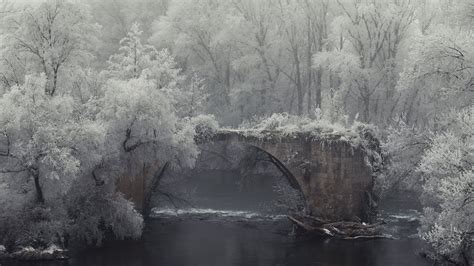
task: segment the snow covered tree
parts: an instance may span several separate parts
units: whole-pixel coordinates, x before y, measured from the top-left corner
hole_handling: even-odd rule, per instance
[[[141,29],[143,32],[141,36],[142,40],[148,39],[152,33],[152,23],[156,18],[165,14],[170,0],[85,0],[80,3],[89,4],[93,21],[101,26],[100,42],[97,48],[97,59],[100,68],[105,67],[110,56],[116,53],[120,46],[119,41],[126,37],[131,27],[136,23],[142,26]]]
[[[379,180],[380,190],[381,196],[388,196],[397,191],[403,191],[412,190],[421,192],[421,174],[417,171],[417,167],[420,163],[424,153],[430,146],[432,133],[413,126],[408,125],[401,119],[396,122],[392,122],[392,124],[387,130],[387,137],[383,144],[384,157],[388,166],[386,170]]]
[[[0,154],[2,161],[1,173],[13,175],[26,176],[25,181],[33,184],[33,189],[36,196],[36,202],[42,204],[49,198],[57,197],[59,193],[65,193],[77,177],[92,168],[102,157],[104,147],[105,131],[101,125],[78,117],[75,113],[74,103],[71,97],[59,96],[51,98],[44,93],[45,77],[27,76],[24,85],[11,88],[0,100],[2,109],[0,113],[0,128],[2,132],[2,150]]]
[[[106,84],[105,95],[102,101],[103,107],[99,115],[101,120],[107,123],[111,143],[123,152],[128,153],[140,150],[137,156],[144,160],[172,161],[184,166],[192,166],[197,152],[193,141],[194,129],[185,124],[180,122],[168,98],[163,91],[156,88],[154,83],[143,78],[133,79],[127,81],[111,80]]]
[[[108,70],[113,77],[118,77],[124,79],[138,78],[141,74],[142,70],[150,66],[152,59],[157,53],[153,46],[142,44],[141,37],[142,32],[138,23],[134,23],[131,28],[126,37],[121,40],[120,43],[119,53],[111,56],[108,62]]]
[[[8,52],[3,52],[4,60],[8,67],[21,67],[27,70],[22,73],[28,73],[32,70],[45,73],[47,80],[45,91],[50,95],[55,95],[60,81],[62,72],[71,64],[78,65],[82,62],[88,62],[91,56],[90,51],[94,48],[95,36],[98,27],[90,22],[90,15],[86,7],[66,1],[49,0],[34,7],[30,5],[20,12],[11,13],[6,20],[8,30],[4,38],[7,42],[3,45],[9,48]],[[25,64],[12,64],[14,59],[21,59],[16,61]],[[13,73],[20,73],[18,69],[9,69]],[[17,74],[16,79],[21,79]]]
[[[338,1],[342,15],[334,19],[332,27],[331,40],[334,44],[341,43],[341,45],[332,45],[339,48],[329,52],[323,52],[315,55],[315,67],[327,67],[337,74],[343,83],[345,98],[346,112],[354,113],[360,113],[364,122],[384,122],[393,115],[397,100],[395,93],[396,78],[397,74],[396,62],[401,44],[406,38],[414,19],[414,6],[408,1],[350,1],[352,4],[345,4]]]
[[[474,81],[472,77],[472,70],[474,66],[474,50],[472,44],[473,33],[462,29],[461,34],[458,30],[451,28],[439,27],[437,32],[425,36],[421,36],[413,42],[410,55],[410,59],[405,62],[403,71],[400,75],[400,80],[397,86],[402,96],[398,112],[400,113],[407,124],[413,124],[423,127],[435,127],[438,114],[447,114],[453,108],[463,108],[471,104],[474,99]]]
[[[423,156],[418,171],[422,172],[425,203],[426,201],[425,215],[422,221],[421,236],[430,243],[438,254],[456,262],[470,265],[468,253],[472,251],[472,246],[474,242],[474,153],[474,106],[458,112],[453,112],[445,118],[441,124],[447,129],[438,133],[431,139],[432,145]]]
[[[124,80],[141,79],[149,81],[154,86],[155,90],[161,90],[162,95],[166,95],[168,100],[174,111],[180,116],[193,115],[193,113],[202,102],[206,96],[203,90],[202,80],[195,75],[189,79],[184,75],[172,56],[166,48],[158,52],[153,45],[143,44],[140,39],[141,32],[137,23],[134,23],[127,37],[121,40],[121,46],[118,54],[112,55],[108,62],[109,66],[105,73],[108,77],[117,80]]]
[[[230,1],[194,1],[187,0],[183,1],[172,1],[167,12],[166,16],[161,17],[154,27],[155,31],[149,41],[158,47],[167,47],[190,76],[196,74],[206,81],[206,90],[210,96],[211,112],[219,112],[224,115],[229,113],[231,105],[231,97],[234,80],[231,64],[235,52],[226,33],[223,29],[232,21]]]

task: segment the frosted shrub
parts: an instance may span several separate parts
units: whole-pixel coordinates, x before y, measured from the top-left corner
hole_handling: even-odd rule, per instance
[[[199,115],[190,119],[190,123],[194,126],[195,134],[196,132],[195,139],[198,142],[208,140],[214,136],[219,128],[219,124],[218,123],[213,115]]]
[[[62,208],[60,201],[53,205],[48,204],[40,206],[35,203],[33,197],[25,197],[25,194],[19,192],[13,189],[2,187],[0,191],[0,245],[4,245],[9,251],[18,246],[32,246],[36,248],[46,248],[50,243],[64,244],[64,239],[63,237],[66,233],[70,222]]]
[[[69,231],[70,237],[74,240],[84,241],[89,244],[101,245],[103,240],[109,237],[119,239],[131,238],[135,239],[140,237],[143,229],[143,218],[135,209],[132,203],[124,198],[121,194],[116,193],[113,184],[106,184],[102,186],[98,186],[91,180],[82,180],[81,184],[77,184],[77,190],[69,194],[66,200],[67,213],[73,222]],[[83,191],[89,191],[89,193],[83,193]],[[108,232],[113,235],[107,235]]]
[[[25,214],[23,209],[28,200],[21,194],[7,187],[5,183],[3,183],[4,180],[0,173],[0,245],[3,245],[9,248],[14,244],[17,239],[19,233],[23,227],[25,222],[24,217]]]
[[[269,130],[269,131],[273,130],[277,130],[281,129],[282,126],[286,126],[290,124],[294,124],[295,123],[290,123],[292,117],[291,116],[287,113],[276,113],[278,114],[273,114],[267,118],[262,120],[259,124],[258,127],[262,130]],[[293,117],[295,120],[298,118],[294,117]]]
[[[325,135],[333,136],[338,135],[342,136],[356,146],[360,144],[359,135],[363,128],[370,128],[373,132],[377,131],[376,127],[357,122],[351,127],[349,128],[337,123],[332,123],[328,120],[324,118],[324,115],[321,110],[317,108],[314,113],[314,118],[297,116],[286,113],[275,113],[268,117],[259,118],[255,118],[251,121],[246,121],[240,125],[239,129],[250,135],[254,135],[261,138],[264,131],[272,131],[275,133],[279,133],[283,136],[291,136],[300,133],[308,133],[312,136],[318,138],[324,138]]]
[[[449,259],[460,263],[466,260],[466,253],[472,252],[472,246],[474,233],[474,175],[473,171],[474,157],[474,108],[470,107],[462,111],[449,114],[444,120],[449,126],[447,131],[440,131],[431,138],[432,145],[428,148],[422,157],[418,170],[422,175],[425,205],[433,207],[425,209],[425,215],[420,232],[421,236],[431,244],[437,254]]]
[[[420,162],[424,152],[430,145],[431,132],[423,132],[419,129],[413,126],[409,126],[402,121],[398,121],[386,130],[387,137],[383,140],[382,146],[385,158],[387,158],[388,166],[385,173],[383,182],[380,184],[382,192],[388,194],[392,191],[403,189],[414,189],[421,192],[420,180],[421,181],[420,173],[416,169]]]

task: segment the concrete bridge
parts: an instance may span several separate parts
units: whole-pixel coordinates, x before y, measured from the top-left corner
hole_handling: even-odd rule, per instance
[[[201,143],[208,142],[221,144],[224,148],[229,145],[240,144],[252,147],[268,155],[271,161],[288,179],[292,187],[302,191],[307,209],[312,215],[334,220],[360,220],[368,222],[372,221],[376,213],[376,205],[373,194],[374,176],[374,171],[370,164],[374,159],[367,147],[361,145],[355,146],[342,135],[334,134],[319,136],[315,136],[309,133],[302,133],[285,136],[278,132],[261,132],[257,135],[237,130],[221,130],[211,138],[204,140],[200,140]],[[143,208],[149,191],[156,185],[151,184],[147,175],[160,171],[159,166],[149,167],[134,170],[142,173],[132,178],[122,178],[119,182],[119,189],[128,197],[132,199],[139,208]],[[378,141],[374,140],[371,135],[367,136],[375,145],[374,150],[378,149]]]

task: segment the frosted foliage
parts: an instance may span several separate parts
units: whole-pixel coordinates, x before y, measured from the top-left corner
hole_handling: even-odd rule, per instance
[[[83,181],[77,185],[78,190],[69,194],[66,207],[72,218],[75,221],[69,230],[72,238],[83,240],[90,244],[100,245],[105,237],[105,232],[100,228],[105,226],[107,229],[111,230],[117,239],[132,238],[140,238],[143,227],[143,218],[135,209],[132,203],[113,191],[113,186],[97,187],[91,182]],[[88,191],[88,193],[83,193],[83,191]]]
[[[392,192],[399,190],[419,190],[421,182],[420,172],[416,170],[426,149],[430,147],[431,142],[432,132],[423,131],[416,127],[407,125],[404,121],[399,120],[387,129],[388,135],[382,145],[385,157],[389,166],[386,170],[382,179],[381,188],[381,192],[388,195]]]
[[[416,122],[422,126],[434,124],[439,114],[447,113],[453,108],[462,108],[472,103],[474,99],[472,93],[473,82],[472,77],[472,69],[474,65],[474,49],[472,45],[472,32],[465,30],[458,31],[441,25],[437,32],[429,35],[416,38],[411,45],[410,60],[406,60],[403,70],[400,74],[400,79],[397,85],[398,90],[407,103],[405,111],[406,120],[410,123]]]
[[[265,138],[270,132],[275,136],[286,137],[301,134],[308,134],[313,137],[328,141],[340,139],[347,141],[354,147],[365,147],[370,154],[372,147],[369,148],[370,140],[365,139],[364,133],[368,133],[373,136],[377,134],[378,131],[376,127],[357,121],[353,121],[353,123],[348,124],[331,123],[320,109],[315,109],[314,114],[310,117],[301,117],[292,115],[285,113],[277,113],[267,117],[256,117],[251,121],[246,121],[239,126],[239,131],[243,134],[260,138]]]
[[[5,69],[3,80],[7,85],[19,84],[23,81],[22,74],[36,72],[45,73],[47,80],[47,85],[44,89],[48,94],[54,95],[62,81],[62,71],[66,71],[72,66],[85,64],[89,62],[97,39],[95,34],[98,30],[98,26],[92,23],[87,5],[74,4],[64,1],[47,0],[36,6],[28,6],[21,12],[12,12],[7,15],[5,21],[6,26],[4,53],[2,63]]]
[[[137,149],[154,154],[155,158],[143,154],[143,159],[148,158],[152,160],[161,160],[165,161],[169,160],[187,166],[193,165],[197,151],[193,142],[194,131],[190,125],[186,125],[184,120],[182,121],[175,115],[168,99],[164,92],[155,88],[154,83],[142,77],[137,79],[132,79],[128,81],[114,80],[110,80],[106,86],[105,95],[103,101],[103,108],[100,114],[101,118],[108,123],[108,129],[109,135],[113,138],[112,142],[119,150],[124,149],[128,152],[133,151]]]
[[[45,77],[27,76],[24,86],[15,86],[0,99],[2,110],[0,114],[0,126],[3,130],[4,136],[9,144],[6,148],[9,161],[4,170],[11,173],[38,170],[41,179],[51,179],[61,186],[55,188],[56,192],[66,192],[72,181],[81,173],[81,169],[86,169],[101,159],[102,146],[105,136],[105,131],[102,126],[91,121],[76,119],[74,112],[74,104],[72,98],[66,96],[50,97],[44,94]]]
[[[324,67],[331,71],[341,75],[350,75],[351,78],[356,78],[362,74],[360,60],[356,55],[342,51],[334,51],[332,52],[321,52],[314,55],[313,59],[314,67]]]
[[[126,37],[121,40],[120,43],[119,53],[111,56],[108,62],[108,71],[111,76],[124,79],[138,78],[141,74],[142,70],[149,67],[156,53],[155,48],[149,45],[142,44],[141,37],[142,32],[138,23],[134,23],[131,28]]]
[[[7,178],[4,174],[0,174],[0,213],[3,215],[0,215],[0,234],[4,239],[4,241],[8,241],[15,240],[16,237],[15,232],[16,228],[21,222],[17,221],[18,217],[21,217],[23,208],[27,202],[27,200],[24,196],[24,194],[19,193],[12,181]]]
[[[373,171],[373,181],[379,196],[395,196],[404,189],[417,191],[425,208],[419,233],[440,257],[457,263],[467,261],[466,250],[473,247],[473,168],[474,37],[474,5],[471,0],[337,0],[83,0],[0,0],[0,246],[66,244],[68,237],[100,245],[108,236],[119,239],[140,237],[144,218],[121,192],[136,193],[126,182],[142,176],[146,187],[157,183],[163,164],[172,169],[193,167],[201,146],[227,133],[246,136],[251,139],[274,141],[304,137],[325,145],[342,142],[365,154],[364,161]],[[278,187],[283,197],[295,198],[286,188]],[[151,205],[144,199],[143,206]]]
[[[423,156],[418,170],[422,173],[424,180],[424,192],[432,200],[431,205],[439,206],[439,208],[427,208],[423,226],[421,230],[422,235],[440,254],[457,259],[459,255],[472,241],[474,226],[474,174],[473,170],[474,156],[474,109],[471,107],[460,112],[450,114],[446,120],[450,122],[450,130],[444,133],[435,134],[432,140],[432,145]]]
[[[153,85],[156,90],[161,90],[166,97],[169,103],[180,116],[189,116],[194,115],[199,111],[199,107],[202,103],[205,97],[203,89],[202,80],[198,77],[192,74],[189,78],[181,73],[182,71],[177,65],[174,58],[167,49],[158,51],[154,46],[146,44],[142,44],[141,37],[142,31],[140,31],[138,23],[134,23],[131,28],[126,37],[120,41],[121,46],[118,53],[111,56],[108,62],[108,68],[105,72],[105,75],[116,80],[127,80],[140,78],[148,81]]]
[[[211,139],[217,132],[219,129],[219,125],[214,116],[212,115],[199,115],[190,119],[190,122],[194,127],[196,135],[195,138],[199,141],[207,141]]]

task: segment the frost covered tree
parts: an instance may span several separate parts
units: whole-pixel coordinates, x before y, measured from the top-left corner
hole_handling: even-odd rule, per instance
[[[327,67],[341,79],[344,90],[344,102],[347,112],[360,113],[364,122],[384,122],[393,115],[398,100],[395,94],[395,89],[397,72],[396,65],[401,44],[406,39],[414,19],[414,6],[408,1],[349,1],[349,4],[338,1],[342,15],[334,19],[330,35],[333,46],[337,48],[331,51],[317,53],[314,59],[315,67]]]
[[[111,56],[108,62],[108,70],[112,76],[125,79],[138,78],[141,74],[142,70],[150,66],[153,57],[157,53],[153,46],[142,44],[141,37],[142,32],[138,23],[134,23],[131,28],[126,37],[121,40],[120,43],[119,53]]]
[[[43,92],[46,81],[44,76],[40,77],[28,76],[24,85],[12,87],[1,99],[0,126],[2,132],[3,148],[1,153],[2,159],[2,173],[17,175],[26,175],[35,192],[36,202],[42,204],[48,198],[55,197],[57,192],[67,191],[74,179],[100,160],[105,136],[105,131],[102,126],[91,121],[83,120],[76,116],[73,98],[66,96],[59,96],[51,98]],[[44,188],[49,182],[50,187]],[[47,188],[49,193],[44,193]]]
[[[144,78],[125,80],[109,80],[105,89],[105,95],[102,101],[103,108],[98,115],[108,126],[108,130],[112,145],[118,146],[118,150],[129,153],[140,150],[137,156],[146,161],[153,160],[177,162],[181,166],[189,166],[193,164],[197,151],[193,141],[194,129],[185,123],[181,123],[174,110],[168,97],[163,91],[156,88],[153,82]]]
[[[119,41],[126,37],[133,24],[137,23],[142,26],[141,30],[143,31],[142,37],[144,41],[152,35],[152,23],[156,18],[165,14],[170,0],[164,0],[85,0],[80,2],[89,4],[93,21],[101,26],[100,43],[98,46],[97,56],[99,67],[105,67],[107,61],[113,53],[114,55],[120,46]]]
[[[160,18],[155,25],[155,32],[150,39],[152,43],[160,47],[168,47],[186,73],[192,75],[196,73],[204,79],[209,96],[209,111],[216,114],[228,123],[238,124],[244,119],[249,119],[254,115],[262,115],[277,112],[311,113],[313,108],[321,105],[321,92],[322,87],[321,68],[313,69],[311,59],[313,53],[323,49],[327,31],[329,7],[329,1],[301,1],[297,0],[287,1],[227,1],[172,1],[166,16]]]
[[[438,31],[418,38],[413,42],[409,60],[404,64],[404,68],[400,75],[400,80],[397,86],[402,96],[399,108],[399,112],[407,124],[414,124],[423,127],[431,127],[436,126],[436,116],[440,114],[447,114],[451,108],[463,108],[471,104],[474,99],[474,81],[472,77],[472,72],[474,68],[474,50],[472,44],[473,33],[462,29],[461,34],[454,28],[440,27]]]
[[[188,69],[187,73],[193,75],[196,73],[202,78],[206,80],[208,92],[213,94],[211,100],[214,111],[219,112],[228,111],[231,103],[231,95],[234,79],[231,67],[231,59],[235,52],[229,42],[228,35],[222,30],[227,24],[227,17],[232,21],[232,17],[229,16],[230,6],[230,1],[172,1],[167,12],[166,16],[161,17],[155,25],[155,31],[149,41],[158,47],[165,47],[170,48],[172,53],[178,61],[187,63],[182,67]]]
[[[90,16],[86,6],[65,1],[50,0],[35,6],[27,6],[20,12],[15,12],[9,15],[5,20],[7,24],[7,31],[3,38],[7,41],[1,46],[7,50],[2,51],[4,68],[8,71],[2,73],[3,78],[8,80],[13,79],[14,83],[8,81],[9,85],[18,84],[24,74],[32,71],[45,73],[47,80],[45,91],[50,95],[55,95],[63,72],[70,66],[88,62],[92,55],[89,51],[93,50],[97,26],[91,23]]]
[[[111,58],[110,68],[102,76],[92,73],[92,69],[83,67],[81,63],[88,59],[89,35],[95,27],[87,23],[81,9],[66,2],[55,2],[51,1],[32,8],[28,8],[18,16],[12,16],[10,22],[19,21],[8,35],[16,37],[4,46],[29,63],[17,75],[22,78],[6,86],[6,92],[1,96],[0,131],[0,191],[6,195],[34,195],[34,199],[22,201],[18,206],[9,204],[2,207],[2,212],[8,210],[20,220],[23,216],[25,223],[1,232],[9,235],[15,240],[21,239],[26,243],[40,239],[44,245],[53,242],[62,244],[62,237],[67,236],[100,244],[106,232],[113,232],[117,238],[140,237],[144,220],[133,204],[117,191],[117,181],[129,171],[127,160],[153,165],[158,161],[184,167],[193,165],[197,152],[194,142],[195,129],[188,119],[181,119],[179,112],[186,107],[186,112],[193,110],[189,103],[199,104],[197,99],[178,98],[177,95],[185,97],[184,88],[192,92],[201,90],[200,80],[196,78],[190,83],[181,75],[172,58],[166,50],[158,52],[152,46],[141,45],[139,38],[140,32],[137,25],[133,26],[130,34],[123,40],[120,52]],[[1,225],[11,224],[10,214],[0,218]],[[24,79],[21,74],[43,72],[42,76],[27,75]],[[39,217],[28,213],[33,210],[38,213]],[[44,231],[59,233],[46,235]],[[59,73],[64,81],[59,83]],[[189,83],[198,87],[188,87]]]
[[[422,173],[423,181],[424,195],[427,206],[424,211],[424,217],[422,221],[421,236],[430,243],[438,254],[455,262],[470,265],[468,252],[472,252],[472,246],[474,242],[474,174],[473,170],[474,160],[474,110],[472,106],[459,112],[454,112],[444,118],[441,124],[447,129],[434,135],[431,139],[432,144],[423,155],[418,171]]]
[[[94,231],[96,234],[88,236],[97,239],[101,239],[100,223],[79,224],[76,216],[83,213],[85,221],[108,219],[107,227],[122,237],[136,236],[140,234],[140,230],[121,235],[116,229],[116,219],[122,219],[121,228],[128,228],[129,222],[137,223],[141,217],[137,214],[128,218],[113,216],[112,212],[119,211],[133,213],[133,206],[118,203],[125,200],[113,190],[105,190],[105,186],[99,186],[104,180],[95,180],[94,170],[108,154],[106,144],[106,129],[101,122],[92,120],[83,115],[73,98],[69,96],[51,96],[43,91],[47,81],[44,75],[39,77],[30,75],[25,78],[24,84],[10,88],[0,99],[0,127],[1,131],[0,144],[0,194],[10,195],[12,199],[5,201],[2,195],[2,216],[1,223],[2,244],[9,245],[9,241],[26,245],[36,244],[41,247],[51,244],[64,244],[64,237],[74,232]],[[87,202],[98,200],[110,211],[109,217],[97,212],[69,212],[67,207],[75,199],[74,195],[80,195]],[[110,197],[109,202],[92,197],[91,191],[95,191],[104,198]],[[23,221],[20,223],[12,223],[15,219]],[[115,183],[108,181],[109,186]],[[19,202],[11,202],[16,198]]]
[[[379,180],[379,183],[381,196],[387,196],[398,191],[411,190],[420,191],[421,178],[420,173],[416,170],[426,149],[430,147],[431,143],[432,132],[426,131],[414,126],[407,125],[403,120],[400,119],[392,124],[387,130],[387,135],[386,139],[383,143],[384,158],[389,166]]]
[[[174,109],[180,116],[193,115],[200,105],[206,96],[203,90],[202,80],[195,75],[189,78],[184,75],[172,56],[167,49],[159,51],[152,45],[142,44],[140,37],[142,32],[139,30],[139,26],[136,22],[130,30],[126,38],[120,40],[121,46],[118,53],[111,56],[108,62],[108,68],[105,72],[106,76],[116,80],[127,80],[140,79],[149,81],[154,88],[167,97]]]

